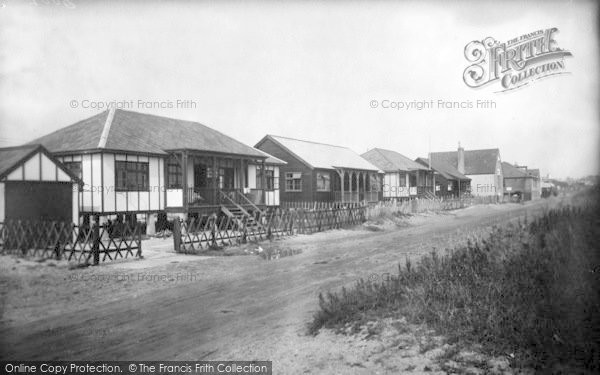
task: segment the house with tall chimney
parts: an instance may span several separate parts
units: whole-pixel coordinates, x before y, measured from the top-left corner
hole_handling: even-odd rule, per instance
[[[504,182],[500,152],[498,148],[490,149],[466,150],[459,144],[458,151],[436,152],[431,153],[430,157],[433,164],[445,164],[454,167],[457,171],[470,179],[470,193],[475,196],[495,196],[502,200],[504,193]]]

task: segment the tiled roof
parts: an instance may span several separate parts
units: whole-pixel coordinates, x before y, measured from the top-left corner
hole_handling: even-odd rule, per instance
[[[380,169],[386,172],[421,170],[427,170],[428,168],[414,161],[395,151],[377,148],[374,148],[361,155],[364,158]]]
[[[449,180],[471,180],[470,178],[461,173],[454,167],[450,165],[440,161],[434,162],[432,161],[431,165],[432,169],[441,174],[445,178]],[[429,158],[417,158],[417,162],[419,162],[424,165],[429,166]]]
[[[504,178],[533,178],[533,176],[531,175],[526,171],[522,169],[516,167],[506,162],[502,162],[502,166],[503,174]]]
[[[14,166],[22,161],[26,158],[37,149],[41,146],[33,144],[35,145],[26,145],[14,147],[0,148],[0,177],[2,177],[8,172],[13,169]]]
[[[166,154],[166,150],[186,149],[239,155],[264,158],[264,155],[257,150],[238,141],[220,132],[199,123],[116,109],[111,117],[110,111],[106,111],[37,139],[31,143],[41,143],[52,153],[99,149],[103,149],[158,154]]]
[[[496,163],[499,157],[499,149],[484,149],[480,150],[464,150],[464,157],[465,175],[486,174],[494,174],[496,171]],[[456,168],[458,168],[457,157],[458,159],[458,151],[450,151],[448,152],[437,152],[431,153],[432,162],[437,163],[444,163]]]
[[[0,148],[0,180],[10,173],[21,164],[25,162],[34,155],[41,153],[45,155],[56,164],[58,168],[59,168],[71,177],[75,181],[80,182],[79,178],[75,175],[61,163],[56,160],[41,144],[27,144],[21,146],[2,148]]]
[[[379,171],[377,167],[373,165],[356,153],[350,149],[345,147],[314,142],[272,135],[266,135],[257,145],[258,148],[265,139],[270,139],[300,159],[313,168],[327,169],[342,168],[370,171]]]

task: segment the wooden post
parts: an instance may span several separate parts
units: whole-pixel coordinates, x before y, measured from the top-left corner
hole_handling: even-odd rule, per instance
[[[218,195],[217,196],[218,183],[218,179],[219,173],[217,169],[217,163],[216,156],[212,156],[212,163],[213,183],[213,204],[217,204],[218,200],[217,201]]]
[[[263,158],[262,163],[262,173],[261,177],[262,189],[262,193],[264,197],[264,195],[267,187],[266,184],[266,168],[265,161]],[[260,204],[264,204],[264,201],[261,200]]]
[[[361,174],[363,178],[363,197],[365,201],[368,201],[367,197],[366,186],[366,178],[368,177],[368,173],[361,173]]]
[[[94,215],[94,220],[92,238],[93,243],[92,248],[93,255],[94,261],[94,265],[98,265],[100,257],[99,252],[100,236],[100,232],[99,215],[95,214],[97,215]]]
[[[342,172],[338,171],[339,176],[340,174],[341,182],[341,190],[340,188],[341,196],[341,201],[343,204],[344,200],[344,195],[345,185],[344,187],[345,181],[345,172],[344,170],[340,171]]]
[[[184,211],[187,212],[188,210],[188,190],[189,190],[187,178],[188,176],[188,159],[187,150],[186,152],[185,150],[181,152],[182,158],[182,179],[183,201],[182,199]]]
[[[174,220],[173,225],[173,234],[172,232],[174,243],[174,248],[175,252],[179,253],[181,249],[181,226],[179,218],[178,217]]]

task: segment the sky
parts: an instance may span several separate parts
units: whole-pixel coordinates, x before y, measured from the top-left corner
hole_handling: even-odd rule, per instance
[[[557,178],[578,177],[598,173],[599,113],[597,4],[589,1],[538,1],[497,3],[484,1],[427,2],[357,1],[316,2],[234,1],[209,2],[175,1],[116,2],[65,0],[0,0],[0,147],[18,145],[98,113],[110,102],[129,110],[200,122],[250,145],[271,134],[346,146],[360,153],[375,147],[395,150],[412,159],[426,156],[430,152],[455,150],[459,143],[466,149],[500,148],[501,160],[540,169],[542,174]],[[556,27],[555,42],[573,55],[564,59],[566,74],[547,77],[515,90],[500,93],[498,84],[473,89],[463,82],[463,71],[470,65],[464,54],[466,44],[492,36],[501,43],[534,31]],[[392,103],[433,102],[431,108],[391,109]],[[492,108],[477,108],[477,100],[495,104]],[[471,102],[474,108],[461,108],[459,104]]]

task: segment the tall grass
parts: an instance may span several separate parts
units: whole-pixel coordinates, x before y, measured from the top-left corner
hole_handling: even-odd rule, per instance
[[[443,255],[432,253],[414,265],[408,261],[398,268],[398,274],[382,282],[374,283],[361,280],[351,289],[319,296],[320,309],[315,315],[309,328],[315,334],[321,327],[338,328],[349,324],[357,328],[365,321],[390,316],[405,316],[410,322],[430,325],[453,341],[478,343],[489,353],[494,355],[510,353],[515,357],[515,365],[547,370],[558,363],[596,371],[600,370],[600,257],[600,210],[597,199],[587,199],[587,206],[568,207],[550,211],[529,223],[521,223],[493,230],[488,238],[469,243],[448,251]]]

